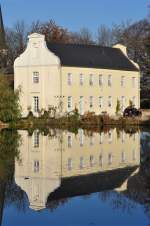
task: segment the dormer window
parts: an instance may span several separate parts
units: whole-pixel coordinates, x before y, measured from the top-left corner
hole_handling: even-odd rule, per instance
[[[33,72],[33,83],[39,83],[39,72]]]

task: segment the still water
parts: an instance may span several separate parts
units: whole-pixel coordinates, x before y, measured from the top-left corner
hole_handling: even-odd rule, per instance
[[[101,226],[99,225],[108,226],[134,226],[146,226],[150,225],[150,132],[145,130],[141,131],[127,131],[115,129],[107,130],[99,132],[85,131],[81,129],[75,132],[55,130],[49,129],[41,133],[38,129],[32,132],[25,131],[14,131],[4,130],[0,132],[0,224],[3,226],[30,226],[34,225],[39,226]]]

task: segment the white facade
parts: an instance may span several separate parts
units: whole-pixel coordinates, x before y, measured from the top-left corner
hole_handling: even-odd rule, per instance
[[[33,112],[35,116],[38,116],[40,111],[49,109],[49,107],[55,107],[57,110],[57,114],[69,112],[77,108],[80,114],[83,114],[89,111],[98,114],[100,114],[105,111],[114,116],[116,111],[117,100],[121,102],[122,111],[128,106],[130,101],[134,102],[135,107],[140,108],[140,74],[138,70],[132,71],[91,68],[86,68],[61,65],[60,59],[46,47],[45,36],[36,33],[29,36],[29,41],[25,52],[16,59],[14,63],[14,85],[15,89],[21,87],[20,103],[22,108],[22,116],[27,116],[29,111]],[[125,47],[121,45],[117,45],[113,47],[120,49],[125,56],[129,60]],[[138,69],[138,65],[131,61],[130,62]]]

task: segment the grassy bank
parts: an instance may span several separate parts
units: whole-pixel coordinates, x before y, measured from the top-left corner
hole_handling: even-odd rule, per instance
[[[118,117],[112,118],[107,115],[95,116],[97,115],[89,115],[81,117],[74,115],[66,117],[56,118],[41,117],[37,118],[32,115],[26,118],[23,118],[18,121],[15,127],[18,129],[26,129],[33,128],[31,129],[38,128],[44,128],[48,127],[62,129],[68,129],[77,130],[78,128],[89,129],[98,129],[102,127],[113,127],[128,128],[132,127],[150,125],[150,120],[144,121],[137,117],[127,118],[122,117]]]

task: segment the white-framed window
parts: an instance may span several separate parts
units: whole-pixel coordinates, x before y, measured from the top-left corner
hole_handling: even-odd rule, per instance
[[[125,133],[123,130],[121,133],[121,142],[124,143],[126,138]]]
[[[92,133],[89,138],[90,140],[90,146],[94,145],[94,137]]]
[[[103,108],[103,97],[101,95],[99,98],[99,107],[102,108]]]
[[[34,160],[33,170],[35,173],[39,172],[39,160]]]
[[[33,72],[33,83],[39,83],[39,72]]]
[[[35,130],[33,134],[33,142],[34,148],[38,148],[39,146],[39,135],[40,135],[38,130]]]
[[[68,160],[68,170],[72,170],[72,159],[70,157]]]
[[[108,134],[108,142],[111,143],[112,143],[113,138],[112,135],[112,131],[109,131]]]
[[[84,143],[84,133],[83,129],[79,129],[79,136],[80,146],[82,147]]]
[[[103,86],[103,75],[99,75],[99,86]]]
[[[125,77],[123,75],[121,78],[121,87],[124,87],[125,85]]]
[[[68,80],[68,85],[71,86],[72,84],[72,75],[73,74],[69,73],[68,73],[67,77],[68,75],[67,82]]]
[[[71,111],[72,109],[72,96],[68,96],[68,110]]]
[[[93,96],[90,96],[89,99],[89,107],[92,108],[93,106]]]
[[[132,77],[132,88],[135,88],[136,86],[136,78],[134,77]]]
[[[125,107],[125,96],[121,96],[121,107],[123,111]]]
[[[39,97],[38,96],[34,96],[33,99],[33,104],[34,112],[38,112],[39,110]]]
[[[80,169],[83,169],[84,167],[84,159],[81,155],[80,160]]]
[[[136,97],[134,96],[133,95],[132,100],[133,106],[137,105],[136,104]]]
[[[110,95],[108,98],[108,107],[112,107],[112,97]]]
[[[113,158],[112,153],[109,153],[108,156],[108,165],[111,165],[113,160]]]
[[[94,163],[94,156],[92,154],[90,157],[90,167],[93,167]]]
[[[112,85],[112,75],[108,75],[108,86],[111,87]]]
[[[104,155],[100,154],[99,159],[99,164],[101,168],[103,165],[103,156]]]
[[[84,81],[83,74],[80,74],[80,85],[82,86]]]
[[[104,135],[101,131],[100,136],[100,144],[103,144]]]
[[[92,86],[93,86],[94,82],[94,79],[93,74],[90,74],[89,79],[89,85]]]
[[[72,146],[72,136],[70,135],[68,135],[68,148],[71,148]]]
[[[126,159],[125,152],[126,151],[122,151],[121,156],[121,162],[124,163]]]

